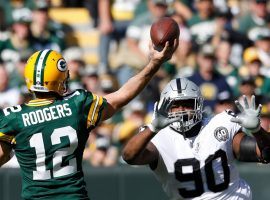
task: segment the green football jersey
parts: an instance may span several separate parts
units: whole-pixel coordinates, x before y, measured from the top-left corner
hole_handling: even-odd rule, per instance
[[[26,104],[19,105],[3,109],[0,120],[0,140],[7,142],[12,144],[21,169],[22,181],[22,198],[27,199],[88,199],[88,197],[82,171],[82,159],[83,153],[88,137],[90,131],[99,123],[102,113],[106,107],[107,103],[104,98],[83,90],[78,90],[60,99],[43,99],[33,100]]]

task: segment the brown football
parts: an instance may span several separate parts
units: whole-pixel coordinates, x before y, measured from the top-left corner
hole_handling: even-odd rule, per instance
[[[169,17],[164,17],[153,23],[151,27],[150,32],[151,39],[157,50],[162,50],[165,45],[166,41],[169,41],[169,45],[173,45],[174,39],[179,38],[180,30],[178,25],[176,21],[173,19]]]

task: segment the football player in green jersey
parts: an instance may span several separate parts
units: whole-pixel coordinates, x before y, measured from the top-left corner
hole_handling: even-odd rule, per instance
[[[25,199],[88,199],[88,197],[82,171],[82,157],[86,142],[90,131],[97,126],[100,122],[109,118],[117,111],[131,100],[143,89],[160,67],[162,63],[171,58],[172,55],[178,45],[178,38],[173,46],[169,46],[168,42],[162,51],[157,51],[150,44],[150,61],[140,72],[129,80],[117,91],[103,97],[84,90],[77,90],[70,94],[65,94],[67,90],[68,74],[68,68],[62,55],[55,51],[51,50],[45,50],[34,53],[29,59],[25,68],[25,78],[28,89],[34,94],[35,98],[28,103],[6,108],[0,111],[0,166],[7,162],[10,158],[10,153],[13,148],[20,166],[22,178],[22,198]]]

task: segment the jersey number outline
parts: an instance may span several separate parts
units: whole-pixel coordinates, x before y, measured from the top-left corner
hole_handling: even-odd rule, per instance
[[[23,109],[22,108],[20,105],[16,105],[16,106],[7,107],[3,109],[3,111],[6,117],[7,116],[11,113],[9,112],[19,112]]]
[[[215,192],[219,192],[224,190],[228,188],[230,181],[230,172],[227,159],[226,152],[220,149],[221,150],[216,151],[214,155],[210,155],[205,161],[205,173],[207,186],[210,191]],[[178,191],[181,196],[185,198],[192,198],[197,197],[203,194],[204,192],[204,188],[201,170],[200,169],[200,163],[197,159],[193,158],[189,158],[191,159],[180,159],[176,161],[174,165],[175,169],[175,176],[178,181],[183,182],[194,181],[195,189],[191,190],[187,190],[186,188],[178,188]],[[220,158],[224,176],[224,180],[222,183],[216,184],[215,179],[215,177],[213,167],[213,161],[219,158]],[[192,166],[193,172],[191,173],[183,173],[183,167],[187,167],[188,166]]]
[[[70,143],[70,147],[64,148],[54,152],[52,160],[53,166],[52,174],[50,170],[46,170],[46,163],[45,165],[46,156],[44,142],[42,133],[34,133],[30,139],[30,146],[35,148],[36,154],[36,169],[33,173],[33,180],[47,180],[52,178],[52,176],[55,178],[63,176],[68,175],[77,171],[77,163],[76,158],[70,159],[68,165],[62,166],[63,157],[70,155],[75,151],[78,145],[78,141],[77,134],[76,130],[69,126],[64,127],[55,129],[51,135],[51,139],[52,145],[56,145],[61,143],[61,137],[68,137]]]

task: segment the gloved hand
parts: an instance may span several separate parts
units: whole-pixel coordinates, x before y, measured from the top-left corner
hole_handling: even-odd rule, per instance
[[[254,133],[260,130],[260,117],[262,105],[260,104],[256,110],[255,100],[255,96],[253,95],[252,94],[251,101],[251,105],[249,105],[247,98],[244,94],[243,96],[244,106],[240,104],[240,102],[236,100],[235,103],[237,107],[241,113],[236,117],[231,119],[231,121],[237,123],[249,132],[252,133]]]
[[[168,116],[168,114],[171,104],[170,99],[163,99],[162,101],[158,102],[155,103],[154,108],[154,112],[153,114],[151,123],[147,125],[150,129],[151,131],[156,133],[170,124],[178,120],[177,118],[171,118],[171,120]]]

